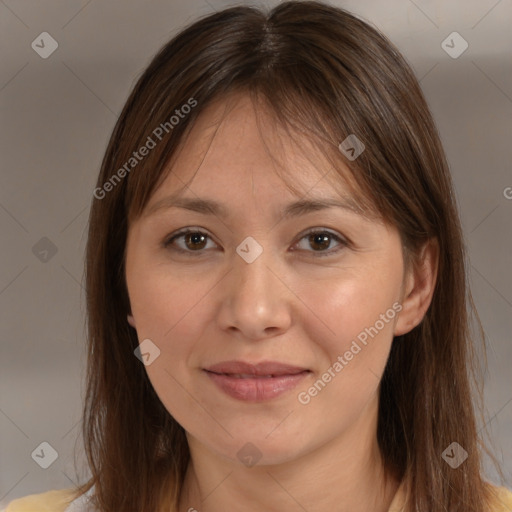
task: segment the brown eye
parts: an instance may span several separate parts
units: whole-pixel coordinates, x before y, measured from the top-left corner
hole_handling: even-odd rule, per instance
[[[307,240],[307,245],[314,250],[309,252],[319,253],[316,255],[321,257],[335,254],[349,243],[336,234],[329,231],[315,230],[317,231],[311,231],[303,236],[300,241]],[[328,250],[333,240],[338,243],[338,247],[331,250]],[[305,250],[308,251],[307,247]]]
[[[174,235],[163,243],[163,246],[179,252],[194,253],[201,254],[206,246],[209,238],[208,234],[198,230],[188,229]],[[177,243],[179,240],[181,243]]]
[[[197,256],[204,254],[204,249],[207,249],[208,240],[214,243],[211,239],[208,234],[197,229],[187,229],[173,235],[163,243],[163,247],[175,251]],[[312,252],[319,257],[332,255],[348,245],[348,242],[336,234],[329,231],[321,230],[316,229],[309,232],[302,236],[298,245],[304,240],[307,240],[307,248],[299,248],[308,252]],[[333,249],[329,249],[334,240],[339,245]]]
[[[188,233],[183,235],[186,246],[190,249],[195,250],[204,248],[205,244],[206,236],[201,233]]]
[[[326,249],[328,249],[330,244],[330,235],[328,234],[310,234],[309,237],[309,242],[313,248],[321,250]]]

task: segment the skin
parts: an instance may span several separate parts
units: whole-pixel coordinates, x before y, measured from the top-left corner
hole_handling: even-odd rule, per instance
[[[384,471],[376,439],[379,385],[394,335],[404,334],[420,323],[431,301],[437,270],[437,247],[431,243],[424,247],[422,265],[405,271],[399,233],[394,227],[339,208],[331,208],[284,220],[278,214],[285,205],[299,199],[274,171],[275,163],[267,152],[281,154],[304,198],[350,196],[348,189],[321,179],[324,162],[310,161],[285,137],[261,137],[273,131],[269,121],[266,132],[257,125],[253,103],[242,95],[220,122],[225,106],[215,102],[197,120],[170,172],[151,198],[142,216],[130,225],[126,251],[126,278],[131,307],[128,321],[137,331],[139,342],[149,337],[161,353],[146,369],[151,383],[168,412],[185,428],[191,454],[179,511],[221,512],[228,510],[261,511],[387,511],[399,483]],[[212,364],[232,359],[250,361],[280,361],[312,370],[296,389],[269,401],[257,403],[235,400],[218,389],[201,369]],[[403,308],[306,406],[298,402],[297,394],[308,389],[346,352],[357,335],[376,322],[396,302]],[[184,197],[215,199],[230,212],[227,218],[175,208],[161,208],[148,214],[159,201],[182,188]],[[249,235],[264,248],[254,262],[248,263],[234,250]],[[346,247],[331,237],[324,246],[312,243],[303,233],[310,228],[331,232],[350,241]],[[161,243],[184,227],[198,228],[209,236],[203,242],[183,236],[166,248]],[[250,441],[262,456],[255,466],[246,467],[236,453]],[[180,247],[189,253],[174,252],[171,247]],[[299,146],[309,148],[309,142],[304,138]],[[199,168],[188,188],[183,187]]]

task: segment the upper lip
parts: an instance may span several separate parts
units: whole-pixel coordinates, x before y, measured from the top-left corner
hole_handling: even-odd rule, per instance
[[[233,360],[235,361],[228,361],[217,363],[204,369],[208,371],[219,374],[239,374],[261,376],[266,376],[270,375],[274,376],[291,375],[297,374],[306,371],[310,371],[305,368],[282,363],[269,361],[270,362],[251,363]]]

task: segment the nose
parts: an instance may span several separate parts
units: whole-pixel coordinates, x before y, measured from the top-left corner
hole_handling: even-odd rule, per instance
[[[272,259],[270,252],[264,250],[255,260],[249,263],[235,253],[232,270],[227,274],[222,285],[222,299],[218,316],[218,321],[221,329],[235,333],[242,339],[249,339],[254,341],[280,335],[290,328],[292,320],[292,300],[294,296],[291,290],[287,287],[284,272]]]

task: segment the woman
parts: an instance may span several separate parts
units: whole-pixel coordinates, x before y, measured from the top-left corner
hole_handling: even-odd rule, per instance
[[[181,32],[158,53],[135,86],[114,129],[103,163],[92,203],[87,251],[88,381],[83,433],[92,477],[83,487],[17,499],[7,510],[130,511],[368,511],[475,512],[511,510],[512,492],[487,483],[481,473],[481,451],[471,393],[474,363],[466,303],[472,304],[465,280],[465,258],[460,224],[447,163],[431,114],[414,75],[395,47],[380,33],[348,12],[317,2],[283,2],[267,15],[250,7],[230,8],[203,18]]]

